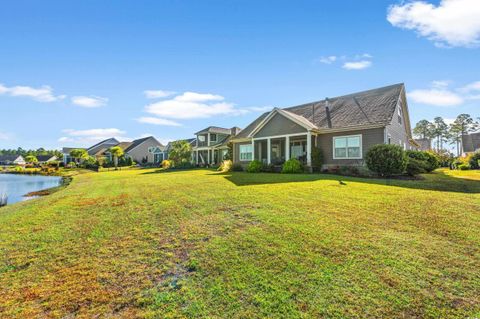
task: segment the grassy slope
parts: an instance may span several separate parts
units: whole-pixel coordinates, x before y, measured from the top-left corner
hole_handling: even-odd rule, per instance
[[[47,197],[0,209],[0,317],[35,318],[71,316],[90,318],[94,315],[131,318],[136,317],[273,317],[378,318],[382,317],[463,318],[480,314],[480,184],[477,172],[461,173],[459,178],[438,173],[422,181],[383,181],[342,178],[348,185],[339,185],[338,177],[321,175],[235,174],[222,175],[206,170],[156,173],[152,170],[82,174],[66,189]]]

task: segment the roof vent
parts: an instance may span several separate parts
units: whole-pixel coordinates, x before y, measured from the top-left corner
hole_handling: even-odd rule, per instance
[[[325,107],[327,123],[328,124],[328,128],[332,128],[331,116],[329,106],[329,99],[327,98],[325,98]]]

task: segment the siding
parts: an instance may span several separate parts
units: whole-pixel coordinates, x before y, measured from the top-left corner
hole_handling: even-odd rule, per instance
[[[395,112],[393,116],[392,121],[386,128],[386,132],[387,136],[390,135],[391,139],[391,144],[400,145],[403,147],[404,143],[407,145],[407,149],[413,149],[410,144],[409,139],[409,135],[407,134],[407,130],[405,124],[406,123],[405,118],[405,114],[406,113],[402,112],[402,121],[403,122],[399,123],[398,116],[398,108],[402,107],[403,100],[400,100],[396,107]],[[401,140],[401,145],[400,143]]]
[[[322,134],[317,137],[317,146],[320,147],[323,152],[324,158],[324,165],[328,167],[329,166],[333,166],[364,165],[364,159],[333,159],[333,137],[338,136],[358,135],[362,135],[362,157],[364,158],[366,153],[373,145],[380,144],[384,144],[384,128],[376,128],[374,129],[358,130],[354,131],[342,132],[334,133]]]
[[[151,147],[161,147],[161,145],[154,140],[156,139],[150,138],[149,138],[141,144],[129,151],[128,154],[134,161],[140,164],[142,164],[142,162],[143,158],[147,157],[148,161],[148,163],[153,163],[154,161],[154,154],[148,152],[148,148]]]
[[[246,164],[250,161],[241,161],[239,160],[240,152],[240,145],[251,145],[251,142],[243,142],[239,143],[234,143],[233,148],[234,161],[232,162],[237,163]]]
[[[270,119],[262,129],[256,133],[254,137],[256,138],[282,135],[300,133],[306,133],[306,129],[294,122],[288,119],[282,115],[277,113]]]

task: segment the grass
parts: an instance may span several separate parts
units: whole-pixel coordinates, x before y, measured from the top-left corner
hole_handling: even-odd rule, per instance
[[[323,175],[248,174],[244,173],[220,174],[211,170],[161,171],[151,169],[81,174],[65,189],[48,196],[0,209],[0,318],[135,318],[265,318],[472,318],[480,316],[480,184],[477,171],[459,172],[439,171],[419,181],[362,179]]]

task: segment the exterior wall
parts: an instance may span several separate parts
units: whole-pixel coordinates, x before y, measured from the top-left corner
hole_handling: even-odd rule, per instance
[[[265,137],[282,135],[291,134],[302,133],[306,133],[307,130],[303,127],[294,122],[280,114],[276,113],[265,125],[262,129],[255,134],[254,138]]]
[[[391,122],[386,128],[386,140],[388,144],[388,136],[390,136],[390,144],[401,145],[403,148],[405,144],[407,149],[417,149],[412,145],[411,145],[409,141],[410,137],[407,133],[405,117],[405,114],[402,110],[402,120],[400,124],[398,117],[398,109],[402,107],[402,100],[400,100],[398,104]]]
[[[324,168],[335,166],[360,166],[364,165],[364,157],[369,148],[377,144],[384,144],[384,128],[373,128],[375,129],[370,129],[351,131],[332,133],[317,135],[317,146],[320,147],[323,153],[324,161]],[[351,135],[362,135],[362,159],[333,159],[333,137],[340,136],[348,136]]]
[[[198,147],[207,147],[208,145],[208,135],[207,133],[197,134]],[[211,134],[215,134],[217,135],[217,139],[215,142],[211,141],[210,146],[219,145],[217,144],[222,144],[230,135],[223,134],[219,133],[210,133],[211,136]],[[205,141],[201,142],[200,140],[199,142],[199,136],[204,136]],[[193,146],[197,146],[197,143],[194,143]]]
[[[241,142],[239,143],[234,143],[233,148],[233,162],[236,163],[244,164],[245,165],[249,163],[249,161],[240,161],[239,157],[240,155],[240,145],[251,145],[251,142]]]
[[[150,138],[131,150],[127,153],[133,160],[134,161],[141,164],[143,158],[147,157],[147,162],[149,163],[153,163],[154,161],[154,154],[148,152],[149,147],[161,147],[161,145],[154,140],[156,139]]]

